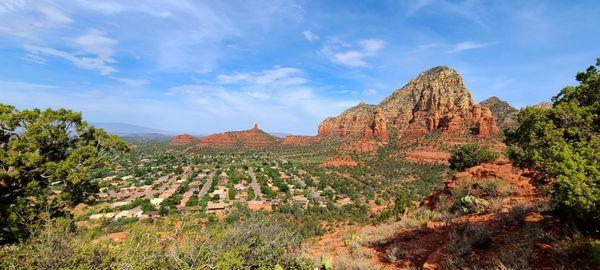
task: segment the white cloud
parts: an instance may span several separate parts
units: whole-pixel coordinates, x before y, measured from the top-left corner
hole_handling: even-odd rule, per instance
[[[126,85],[135,87],[138,86],[143,86],[149,84],[149,81],[142,79],[135,79],[118,77],[110,76],[109,78],[116,81],[126,84]]]
[[[385,42],[378,39],[364,39],[357,42],[359,48],[349,49],[348,48],[353,46],[335,39],[330,39],[321,50],[321,53],[328,57],[331,62],[353,68],[370,66],[369,65],[365,58],[374,57],[385,47]]]
[[[108,37],[101,31],[93,28],[88,30],[86,34],[77,37],[71,40],[79,49],[79,54],[91,54],[96,55],[107,62],[113,61],[111,57],[113,53],[113,46],[117,44],[116,40]]]
[[[374,54],[380,51],[385,46],[385,42],[381,40],[377,39],[363,39],[365,40],[361,40],[358,42],[363,48],[365,53],[372,54]]]
[[[24,0],[2,0],[4,1],[0,1],[0,13],[9,12],[10,12],[23,8],[26,3],[26,1]]]
[[[189,105],[192,110],[201,114],[212,123],[242,123],[240,127],[245,127],[255,122],[270,124],[262,128],[272,131],[286,127],[293,133],[296,126],[300,130],[311,129],[316,130],[318,123],[327,116],[336,115],[358,101],[352,100],[335,100],[322,96],[310,86],[308,79],[301,69],[289,67],[276,67],[268,70],[246,73],[237,73],[217,76],[216,83],[212,84],[202,83],[175,86],[169,89],[167,96]]]
[[[30,1],[8,0],[1,0],[0,5],[0,34],[19,39],[24,39],[29,41],[34,40],[39,40],[43,39],[44,35],[53,30],[62,28],[70,25],[75,21],[68,16],[65,10],[54,4],[44,1]]]
[[[418,49],[422,50],[434,48],[440,47],[443,45],[436,43],[429,43],[427,44],[423,44],[418,46]]]
[[[25,61],[31,62],[33,63],[45,65],[48,62],[44,58],[38,55],[29,53],[26,53],[23,57],[19,58]]]
[[[470,41],[464,41],[466,42],[462,42],[452,45],[450,49],[444,52],[449,54],[461,52],[463,51],[475,49],[482,48],[495,44],[494,42],[486,43],[478,43]]]
[[[284,67],[276,67],[276,68],[259,72],[245,73],[237,73],[230,75],[218,75],[218,82],[222,84],[241,84],[252,87],[257,87],[272,88],[286,86],[298,86],[307,83],[307,80],[304,76],[302,70],[296,68]]]
[[[58,88],[58,86],[46,84],[31,83],[25,82],[5,81],[0,81],[0,85],[4,88],[21,89],[31,89],[29,90],[38,89],[49,89]]]
[[[92,70],[97,70],[102,75],[106,75],[118,71],[110,65],[117,62],[112,58],[113,50],[113,46],[117,44],[117,41],[108,37],[102,32],[96,29],[89,29],[86,34],[71,39],[71,45],[77,49],[74,53],[47,47],[31,45],[25,45],[24,48],[27,53],[24,60],[41,64],[46,63],[41,55],[46,55],[64,59],[69,61],[76,66],[83,69]]]
[[[59,24],[66,25],[72,23],[73,21],[72,19],[60,10],[54,7],[48,5],[45,5],[38,7],[39,12],[40,12],[45,15],[45,16],[48,20],[48,21]]]
[[[304,37],[309,41],[311,42],[319,40],[319,36],[315,34],[311,31],[309,30],[307,30],[303,32]]]
[[[406,4],[409,4],[405,15],[409,17],[417,13],[424,8],[432,4],[435,0],[417,0],[413,1],[407,1]]]
[[[97,57],[92,57],[78,56],[74,54],[67,52],[51,48],[38,46],[29,45],[25,45],[24,49],[30,54],[38,56],[43,55],[47,55],[55,57],[64,59],[69,61],[76,66],[80,68],[91,70],[95,70],[99,71],[101,75],[105,75],[118,71],[112,67],[107,64],[106,59],[102,59]]]
[[[374,89],[367,89],[363,91],[364,94],[368,96],[375,96],[377,93],[378,92]]]
[[[362,67],[367,66],[367,62],[364,59],[366,55],[363,52],[359,51],[348,51],[344,52],[336,53],[330,55],[330,60],[333,62],[350,67]]]

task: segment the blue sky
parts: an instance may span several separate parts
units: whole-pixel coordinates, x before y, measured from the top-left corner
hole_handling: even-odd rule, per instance
[[[23,108],[64,107],[83,112],[86,119],[93,122],[123,122],[172,131],[197,134],[250,128],[257,121],[263,130],[305,134],[314,134],[320,121],[362,101],[375,104],[421,72],[438,65],[446,65],[459,70],[477,102],[494,95],[518,107],[548,100],[563,87],[574,83],[574,74],[592,64],[600,54],[600,6],[597,1],[445,1],[431,0],[409,1],[199,1],[185,0],[153,1],[81,0],[57,1],[0,0],[0,102]]]

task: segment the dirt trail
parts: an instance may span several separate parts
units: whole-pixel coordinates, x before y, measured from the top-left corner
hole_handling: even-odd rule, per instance
[[[256,177],[253,171],[253,167],[249,167],[248,172],[252,180],[250,184],[250,185],[253,189],[256,196],[262,200],[263,198],[260,188],[257,182]]]
[[[214,172],[213,172],[207,176],[207,179],[200,192],[199,193],[198,197],[201,198],[207,193],[210,188],[212,184],[212,180],[213,178]]]

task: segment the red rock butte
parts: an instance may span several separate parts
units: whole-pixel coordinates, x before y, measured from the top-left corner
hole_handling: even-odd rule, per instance
[[[351,144],[342,146],[344,149],[369,152],[376,148],[375,142],[386,143],[390,137],[390,130],[396,130],[395,134],[400,137],[421,136],[437,130],[463,136],[487,136],[499,133],[495,119],[490,110],[474,103],[471,94],[464,84],[461,76],[454,70],[444,66],[440,66],[431,69],[410,80],[408,84],[394,92],[377,105],[371,105],[362,103],[345,111],[338,116],[325,119],[319,126],[319,137],[335,136],[354,139]]]
[[[200,147],[225,148],[260,148],[278,146],[282,140],[259,129],[258,124],[254,124],[252,129],[241,131],[233,131],[209,135],[201,139],[196,146]]]
[[[169,145],[174,146],[179,146],[196,144],[199,140],[195,137],[191,135],[187,134],[180,134],[182,135],[178,135],[172,139],[169,143]]]

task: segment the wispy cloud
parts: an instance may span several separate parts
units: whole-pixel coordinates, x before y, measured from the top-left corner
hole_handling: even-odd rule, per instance
[[[92,28],[87,31],[87,33],[77,37],[71,40],[79,50],[78,53],[81,54],[90,54],[95,55],[99,58],[106,62],[111,62],[115,61],[111,58],[113,53],[113,47],[117,44],[117,40],[109,37],[103,32],[97,29]]]
[[[337,39],[329,39],[321,50],[321,53],[325,55],[331,62],[353,68],[370,66],[369,65],[366,58],[372,57],[378,54],[385,46],[385,41],[378,39],[363,39],[356,42],[357,45],[353,46]]]
[[[54,23],[67,25],[73,22],[73,19],[72,19],[62,11],[55,7],[48,5],[43,5],[38,8],[38,9],[48,20],[49,21]]]
[[[53,89],[58,88],[58,86],[46,84],[32,83],[27,82],[9,81],[0,81],[0,86],[7,87],[5,88],[22,89]]]
[[[416,0],[414,1],[408,1],[406,2],[408,5],[406,9],[406,16],[410,17],[414,15],[424,8],[432,4],[436,0]]]
[[[495,44],[495,42],[481,43],[474,42],[470,41],[467,41],[458,43],[452,45],[450,49],[444,52],[448,54],[458,53],[463,51],[481,48],[487,47],[491,45]]]
[[[235,119],[251,123],[255,121],[275,124],[288,125],[292,123],[302,123],[316,127],[318,122],[324,117],[336,114],[356,102],[355,100],[331,99],[318,94],[311,85],[303,70],[291,67],[277,67],[256,72],[240,72],[218,75],[215,83],[209,84],[190,84],[175,86],[170,88],[167,95],[174,98],[181,98],[191,106],[214,119]]]
[[[91,70],[95,70],[99,71],[101,75],[106,75],[116,71],[116,69],[109,66],[105,60],[99,58],[89,57],[77,56],[72,53],[67,52],[59,50],[52,48],[37,46],[29,45],[25,45],[24,49],[31,54],[37,56],[46,55],[64,59],[69,61],[76,66],[80,68]]]
[[[25,45],[24,48],[27,52],[25,60],[37,63],[46,63],[42,56],[45,55],[65,59],[80,68],[99,71],[101,75],[106,75],[118,71],[110,65],[117,62],[112,58],[113,48],[117,41],[108,37],[101,31],[95,29],[91,29],[85,34],[72,39],[71,40],[72,45],[77,49],[74,53],[47,47],[31,45]]]
[[[305,84],[307,80],[304,76],[302,70],[296,68],[286,67],[276,67],[276,68],[259,72],[226,74],[218,75],[218,82],[222,84],[242,84],[248,86],[253,86],[265,88],[272,88],[284,86],[296,86]]]
[[[377,90],[373,89],[367,89],[363,91],[364,94],[368,96],[373,96],[377,95],[378,91],[377,93]]]
[[[304,31],[303,30],[303,34],[306,39],[311,42],[316,41],[320,39],[318,35],[314,34],[312,31],[308,30]]]
[[[5,1],[0,1],[0,13],[14,11],[23,7],[26,3],[26,1],[24,0],[3,0]]]
[[[150,82],[146,80],[142,79],[135,79],[119,77],[110,76],[109,78],[116,81],[126,84],[126,85],[135,87],[140,86],[148,85]]]

